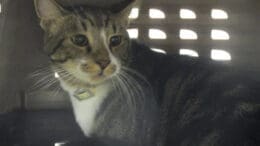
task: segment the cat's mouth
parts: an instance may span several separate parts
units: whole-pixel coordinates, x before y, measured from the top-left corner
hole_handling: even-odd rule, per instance
[[[59,79],[68,84],[72,86],[75,86],[80,87],[78,86],[84,87],[93,86],[97,86],[104,83],[111,78],[107,76],[106,76],[103,74],[99,74],[95,76],[87,77],[90,79],[86,80],[83,80],[81,79],[77,76],[72,74],[68,75],[64,76],[66,75],[59,74]]]
[[[107,70],[102,70],[98,73],[94,75],[93,74],[90,78],[90,82],[95,84],[99,84],[106,81],[107,80],[108,80],[117,74],[117,68],[116,66],[112,66],[112,67],[105,69]]]
[[[91,82],[94,84],[101,83],[106,80],[110,78],[108,77],[103,74],[98,74],[98,75],[91,77]]]
[[[112,66],[108,67],[105,69],[94,72],[89,73],[87,72],[77,71],[71,72],[66,70],[62,68],[62,71],[54,71],[59,75],[59,79],[66,83],[67,83],[73,86],[96,86],[102,84],[106,82],[114,76],[119,72],[119,68],[115,65],[110,65]],[[61,70],[60,68],[59,70]]]

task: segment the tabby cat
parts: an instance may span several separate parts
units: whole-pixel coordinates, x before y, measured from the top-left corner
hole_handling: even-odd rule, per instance
[[[126,30],[128,23],[128,17],[134,1],[123,2],[110,9],[105,9],[82,6],[70,8],[64,8],[54,0],[34,0],[37,13],[41,21],[40,25],[45,33],[45,41],[44,50],[51,60],[53,71],[59,75],[59,80],[62,87],[70,96],[76,121],[86,137],[96,138],[104,143],[104,145],[109,145],[114,139],[118,145],[145,146],[223,146],[253,146],[260,145],[259,113],[260,101],[259,83],[254,82],[226,66],[203,59],[196,59],[175,55],[165,55],[152,52],[148,47],[130,39]]]

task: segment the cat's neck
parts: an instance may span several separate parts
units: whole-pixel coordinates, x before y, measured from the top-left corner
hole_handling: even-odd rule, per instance
[[[103,103],[105,99],[108,95],[110,90],[110,86],[107,84],[105,84],[90,88],[79,88],[70,86],[61,81],[61,85],[65,91],[66,90],[69,93],[71,102],[73,107],[74,115],[77,122],[86,136],[91,136],[91,133],[92,135],[96,116],[99,111],[101,104]],[[94,92],[92,93],[85,93],[87,92]],[[84,96],[90,96],[85,98]]]

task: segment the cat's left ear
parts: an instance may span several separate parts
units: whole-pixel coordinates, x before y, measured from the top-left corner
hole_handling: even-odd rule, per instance
[[[61,17],[68,12],[65,11],[67,10],[65,10],[54,0],[34,0],[34,1],[36,12],[39,18],[41,18],[43,20],[50,20],[55,19],[59,17]]]
[[[122,23],[123,23],[123,25],[127,26],[129,22],[129,16],[132,9],[136,3],[137,0],[124,0],[124,1],[111,7],[110,9],[112,13],[114,13],[118,20]]]

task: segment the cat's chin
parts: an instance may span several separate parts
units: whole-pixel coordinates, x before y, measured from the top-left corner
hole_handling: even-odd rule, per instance
[[[103,75],[105,74],[100,75],[96,75],[91,77],[90,79],[91,80],[87,82],[87,83],[95,86],[106,83],[115,76],[116,76],[116,73],[114,73],[110,75]]]
[[[86,77],[78,76],[79,77],[75,77],[82,82],[86,82],[84,83],[89,84],[95,86],[105,83],[118,74],[119,71],[115,70],[114,70],[110,72],[108,72],[104,71],[104,72],[92,75],[87,75],[86,73]]]
[[[84,79],[81,78],[83,77],[80,77],[74,76],[75,79],[74,82],[68,82],[68,84],[71,84],[75,86],[82,87],[90,87],[97,86],[107,83],[112,77],[116,75],[117,74],[107,75],[101,74],[103,75],[97,74],[99,75],[95,75],[90,77],[89,76]]]
[[[104,80],[106,79],[101,80],[101,79],[94,81],[85,81],[77,79],[77,82],[76,80],[72,81],[68,81],[60,79],[61,84],[63,87],[64,89],[64,86],[66,90],[67,87],[74,89],[83,88],[91,88],[95,87],[94,88],[99,86],[102,85],[106,84],[108,81],[108,79]]]

